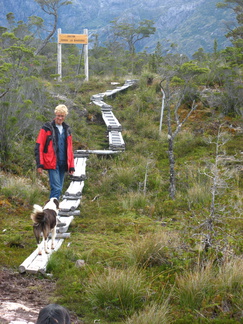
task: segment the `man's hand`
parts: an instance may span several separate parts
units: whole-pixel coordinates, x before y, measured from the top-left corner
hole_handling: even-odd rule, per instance
[[[43,169],[41,168],[37,168],[37,172],[40,174],[42,174]]]

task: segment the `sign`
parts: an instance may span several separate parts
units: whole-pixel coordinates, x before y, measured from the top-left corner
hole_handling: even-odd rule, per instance
[[[58,34],[58,43],[63,44],[88,44],[88,35],[84,34]]]

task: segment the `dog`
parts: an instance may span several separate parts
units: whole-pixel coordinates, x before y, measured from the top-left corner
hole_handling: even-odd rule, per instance
[[[39,255],[42,255],[41,242],[41,233],[43,233],[44,252],[48,254],[47,241],[50,232],[52,233],[51,244],[51,249],[54,249],[54,244],[56,235],[57,217],[59,206],[59,202],[56,198],[52,198],[48,200],[43,208],[40,206],[35,204],[33,207],[33,211],[31,215],[31,219],[34,221],[33,228],[34,234],[37,242],[38,252]]]

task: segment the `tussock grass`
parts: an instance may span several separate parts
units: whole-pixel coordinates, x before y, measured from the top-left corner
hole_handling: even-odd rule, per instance
[[[193,271],[189,271],[181,275],[178,275],[176,279],[176,285],[177,289],[176,291],[180,306],[185,309],[199,310],[202,306],[202,302],[207,303],[215,290],[214,276],[215,272],[210,262],[205,268],[201,269],[199,268]]]
[[[102,176],[99,180],[100,189],[108,195],[109,194],[115,191],[117,194],[140,190],[143,186],[144,176],[145,178],[146,167],[145,160],[142,159],[138,162],[135,157],[135,161],[131,162],[131,164],[122,166],[118,166],[114,164],[107,172],[106,174]]]
[[[46,192],[47,192],[46,188],[43,185],[40,180],[36,179],[34,179],[34,183],[31,179],[23,177],[16,176],[9,174],[8,174],[7,178],[6,175],[0,174],[0,193],[6,197],[14,197],[18,199],[27,201],[28,203],[32,205],[32,204],[37,203],[38,199],[40,196],[41,191]]]
[[[187,272],[181,275],[178,275],[176,279],[176,296],[179,300],[179,304],[182,309],[188,309],[206,314],[223,312],[224,313],[231,313],[235,311],[242,311],[243,293],[243,288],[242,284],[243,280],[243,259],[233,259],[217,267],[217,266],[210,262],[203,268],[198,268],[193,271]]]
[[[169,315],[170,311],[170,310],[167,299],[163,304],[159,304],[153,303],[149,305],[147,305],[144,309],[137,313],[136,313],[124,322],[124,324],[164,324],[171,323],[171,319]]]
[[[171,260],[173,256],[173,251],[179,244],[179,239],[176,233],[160,231],[156,233],[149,233],[139,238],[135,241],[129,244],[127,251],[127,258],[132,265],[140,267],[149,267],[163,265],[163,264],[167,265],[171,264]]]
[[[190,203],[195,204],[199,204],[204,205],[204,206],[209,204],[211,200],[211,194],[209,190],[208,189],[208,185],[203,185],[198,183],[194,183],[187,191],[188,195],[187,198]]]
[[[94,274],[90,279],[89,283],[86,288],[86,293],[88,301],[100,312],[106,317],[112,319],[112,318],[123,317],[133,314],[134,311],[142,307],[147,298],[147,292],[145,288],[143,275],[134,268],[130,268],[122,270],[109,268],[101,274]]]
[[[233,259],[228,262],[224,263],[219,269],[218,278],[218,288],[226,294],[231,294],[236,296],[239,304],[243,305],[242,300],[243,302],[243,259],[241,258],[235,258],[237,259]]]
[[[186,198],[189,203],[193,206],[199,205],[202,206],[209,206],[211,201],[211,194],[210,190],[211,184],[211,179],[204,174],[199,162],[195,163],[185,163],[185,166],[182,171],[178,172],[178,176],[180,179],[181,184],[179,185],[181,195]]]
[[[131,192],[127,194],[127,195],[122,201],[122,206],[123,208],[128,210],[133,209],[138,209],[145,208],[147,204],[148,201],[144,194],[139,192]]]

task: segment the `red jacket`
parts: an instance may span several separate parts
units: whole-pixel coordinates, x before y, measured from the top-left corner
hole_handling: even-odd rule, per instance
[[[40,131],[36,141],[35,150],[35,156],[36,160],[37,168],[42,168],[47,170],[50,169],[56,169],[57,164],[58,160],[58,149],[57,138],[58,138],[57,134],[58,130],[55,126],[55,121],[53,120],[52,122],[48,122],[44,124]],[[75,171],[74,166],[74,157],[73,153],[72,140],[71,129],[67,124],[63,122],[63,128],[65,132],[66,136],[66,141],[67,163],[67,172]]]

